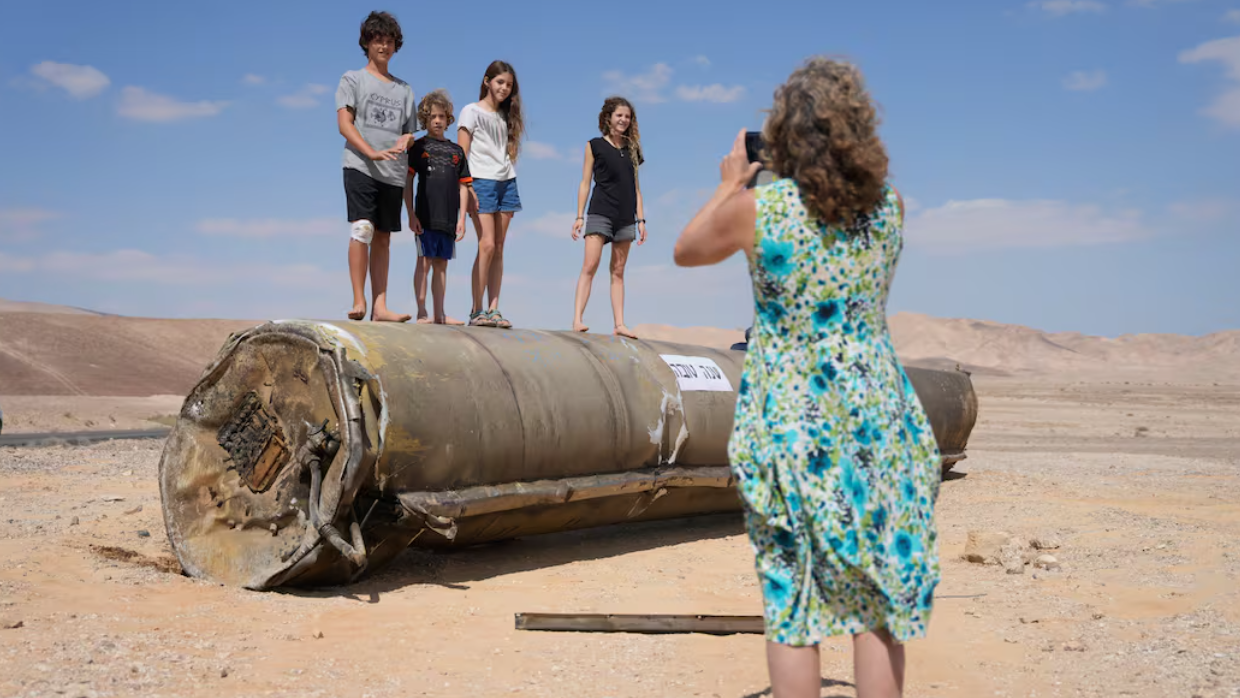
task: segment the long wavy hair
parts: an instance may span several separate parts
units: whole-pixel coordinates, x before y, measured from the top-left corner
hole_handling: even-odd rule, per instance
[[[888,169],[888,155],[877,133],[878,115],[859,70],[851,64],[822,57],[809,59],[776,89],[773,104],[763,130],[766,166],[779,176],[794,179],[800,187],[802,199],[810,213],[826,225],[850,224],[860,216],[871,213],[883,201]]]
[[[636,111],[628,100],[620,96],[611,96],[606,99],[599,114],[598,121],[600,133],[605,137],[609,135],[611,130],[610,120],[616,109],[622,106],[629,109],[631,116],[630,124],[623,136],[623,142],[618,146],[627,151],[635,171],[644,162]]]
[[[486,98],[489,92],[488,85],[490,80],[504,73],[509,73],[512,77],[512,89],[510,94],[498,107],[500,114],[504,117],[508,132],[507,152],[510,159],[516,163],[520,149],[520,143],[524,130],[523,116],[519,91],[519,85],[516,72],[512,65],[504,61],[496,60],[489,65],[480,84],[479,100]]]

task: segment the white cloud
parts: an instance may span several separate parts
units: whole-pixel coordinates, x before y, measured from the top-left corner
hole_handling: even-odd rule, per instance
[[[266,78],[260,75],[250,73],[243,76],[241,80],[243,84],[254,86],[265,84]]]
[[[219,114],[229,103],[224,101],[183,102],[171,97],[154,93],[139,87],[129,86],[122,89],[122,98],[117,110],[120,115],[135,120],[153,122],[169,122],[192,118],[210,117]]]
[[[1206,42],[1192,49],[1182,52],[1178,58],[1181,63],[1196,63],[1206,61],[1217,61],[1223,64],[1227,81],[1222,92],[1217,96],[1212,104],[1203,109],[1201,113],[1231,127],[1240,128],[1240,35]]]
[[[44,61],[31,67],[31,73],[45,81],[63,89],[76,99],[85,99],[96,96],[106,89],[111,82],[108,76],[92,66],[68,64]]]
[[[1053,247],[1126,242],[1150,237],[1153,233],[1146,226],[1139,211],[1131,210],[1105,211],[1097,205],[1075,205],[1060,201],[1046,200],[1027,200],[980,199],[967,201],[951,201],[940,207],[924,210],[908,218],[906,223],[908,244],[944,251],[954,252],[985,248],[1016,247]]]
[[[57,212],[39,208],[11,208],[9,209],[0,209],[0,240],[13,241],[23,241],[40,237],[39,225],[44,222],[59,217]]]
[[[711,61],[707,56],[703,55],[698,55],[693,57],[692,61],[703,68],[709,68],[711,65]]]
[[[662,94],[662,90],[669,84],[674,70],[665,63],[657,63],[644,73],[636,75],[628,75],[620,71],[608,71],[602,75],[609,86],[605,94],[619,94],[637,102],[657,103],[666,101],[666,97]]]
[[[519,217],[513,221],[514,232],[521,233],[527,232],[549,237],[558,238],[571,241],[571,235],[572,227],[576,217],[573,212],[548,212],[522,222]],[[504,282],[507,283],[507,275]]]
[[[1240,24],[1240,9],[1232,9],[1224,14],[1223,21],[1229,22],[1236,23]]]
[[[528,141],[522,145],[523,153],[534,159],[549,159],[558,160],[564,157],[554,145],[536,141]]]
[[[1171,204],[1168,208],[1172,214],[1179,218],[1198,223],[1213,223],[1231,219],[1240,209],[1240,205],[1231,200],[1220,198],[1201,199],[1182,201]]]
[[[602,75],[608,86],[604,94],[618,94],[628,98],[635,102],[660,103],[668,100],[665,90],[670,86],[674,72],[673,68],[665,63],[657,63],[644,73],[636,75],[628,75],[620,71],[608,71]],[[675,97],[683,101],[698,102],[728,103],[736,101],[745,95],[745,87],[737,85],[729,86],[718,83],[709,85],[680,85],[674,91]],[[709,64],[709,60],[701,55],[692,60],[704,66]]]
[[[320,102],[320,97],[331,90],[328,86],[320,84],[307,84],[295,93],[278,97],[277,102],[284,107],[296,109],[305,109],[317,107]]]
[[[730,103],[738,100],[745,95],[745,87],[737,85],[729,87],[717,83],[712,85],[702,86],[679,86],[676,91],[677,97],[684,101],[697,102]]]
[[[1095,0],[1041,0],[1028,3],[1029,7],[1041,10],[1055,17],[1061,17],[1069,14],[1086,12],[1101,13],[1106,10],[1106,5]]]
[[[1101,70],[1094,70],[1092,71],[1075,71],[1064,78],[1063,85],[1066,89],[1074,91],[1094,91],[1099,89],[1106,85],[1107,81],[1107,75],[1105,71]]]
[[[337,235],[347,238],[348,224],[336,218],[321,217],[304,219],[280,219],[274,218],[252,219],[216,218],[200,220],[196,225],[196,230],[202,234],[209,235],[248,238],[296,237]]]
[[[34,257],[19,257],[0,252],[0,271],[7,272],[70,277],[77,281],[142,283],[163,286],[201,286],[214,287],[233,282],[315,290],[339,275],[308,264],[291,264],[285,265],[257,263],[212,262],[187,256],[162,257],[140,250],[126,249],[100,253],[84,253],[57,251]]]

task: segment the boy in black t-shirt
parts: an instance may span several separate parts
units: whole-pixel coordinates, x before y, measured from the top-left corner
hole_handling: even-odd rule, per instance
[[[431,285],[434,307],[433,323],[463,325],[461,321],[448,318],[444,310],[444,298],[446,287],[446,271],[448,260],[455,257],[455,244],[465,236],[465,212],[462,202],[467,201],[468,189],[472,180],[463,148],[444,137],[445,129],[454,122],[453,106],[446,92],[438,89],[426,95],[418,106],[419,121],[427,130],[427,135],[413,142],[409,155],[409,171],[404,194],[411,229],[417,234],[421,253],[419,265],[421,273],[423,259],[429,260],[432,274]],[[413,182],[417,179],[416,207],[413,200]],[[426,281],[415,277],[415,286]],[[424,317],[424,308],[419,307],[419,317]]]

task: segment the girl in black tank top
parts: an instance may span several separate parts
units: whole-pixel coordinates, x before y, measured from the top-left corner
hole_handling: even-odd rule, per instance
[[[643,163],[637,119],[632,105],[623,97],[610,97],[605,101],[599,116],[599,129],[602,137],[594,138],[587,144],[581,182],[578,190],[577,217],[571,230],[574,241],[585,234],[585,256],[576,291],[573,330],[587,332],[583,317],[604,245],[611,243],[611,296],[616,335],[633,338],[637,337],[625,324],[623,315],[624,293],[624,272],[630,247],[635,238],[640,246],[647,237],[637,168]],[[591,179],[595,182],[592,197],[590,193]],[[590,199],[589,210],[585,210],[587,195]]]

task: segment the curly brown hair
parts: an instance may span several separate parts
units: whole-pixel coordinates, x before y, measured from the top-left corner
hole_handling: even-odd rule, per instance
[[[883,201],[888,170],[888,155],[877,133],[878,115],[859,70],[851,64],[823,57],[811,57],[775,91],[773,105],[763,130],[766,166],[778,176],[792,178],[798,183],[803,201],[811,214],[826,225],[850,224],[861,215],[869,214]]]
[[[454,106],[448,93],[442,89],[436,89],[426,94],[419,102],[417,113],[419,122],[424,128],[429,121],[434,107],[439,107],[446,113],[448,126],[455,122],[454,111]]]
[[[644,162],[636,111],[630,102],[622,96],[611,96],[606,99],[599,114],[598,123],[600,133],[605,137],[609,135],[611,130],[610,120],[616,109],[623,106],[629,109],[631,117],[630,124],[623,137],[623,142],[618,146],[629,151],[629,156],[635,170]]]
[[[488,84],[490,80],[504,73],[512,75],[512,89],[508,97],[498,106],[499,112],[504,118],[508,131],[507,152],[511,160],[515,163],[519,155],[521,139],[524,133],[524,123],[518,81],[516,72],[512,65],[502,60],[495,60],[488,66],[480,85],[479,100],[486,98],[488,93]]]
[[[375,38],[388,37],[394,41],[394,52],[398,52],[403,44],[403,37],[400,25],[394,16],[387,12],[374,11],[370,13],[361,25],[359,35],[359,44],[364,55],[369,57],[368,46]]]

